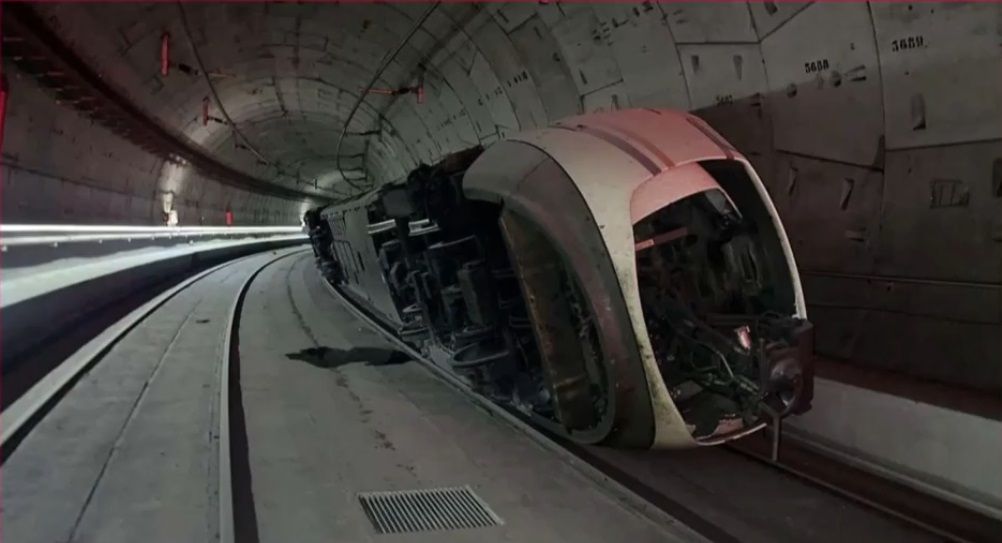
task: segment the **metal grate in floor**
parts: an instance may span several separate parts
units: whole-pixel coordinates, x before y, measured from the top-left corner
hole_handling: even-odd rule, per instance
[[[378,533],[386,534],[438,530],[450,530],[501,526],[503,522],[469,486],[461,487],[360,493],[358,497],[363,508]]]

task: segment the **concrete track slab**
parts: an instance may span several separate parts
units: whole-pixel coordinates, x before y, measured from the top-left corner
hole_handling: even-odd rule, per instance
[[[242,400],[257,533],[260,541],[621,541],[670,541],[696,539],[692,529],[718,541],[933,541],[930,537],[876,512],[720,449],[676,452],[622,451],[589,448],[589,453],[657,491],[678,522],[655,523],[618,500],[556,455],[494,416],[393,349],[329,295],[307,254],[277,261],[255,278],[245,299],[239,336]],[[216,272],[174,298],[126,336],[25,438],[3,466],[3,541],[215,541],[218,536],[218,423],[219,371],[229,307],[240,285],[253,269],[274,255],[269,252]],[[470,485],[505,523],[498,527],[385,536],[377,535],[356,498],[360,492],[422,489]]]
[[[236,263],[211,274],[174,297],[130,332],[34,427],[3,465],[3,540],[24,543],[61,541],[144,542],[213,541],[217,536],[218,390],[222,348],[230,306],[246,276],[273,254],[269,252]]]
[[[679,527],[656,524],[623,505],[552,453],[491,415],[405,357],[392,356],[392,349],[325,292],[309,258],[283,260],[262,273],[250,288],[241,327],[241,379],[247,424],[252,484],[261,541],[376,541],[378,537],[357,501],[359,492],[419,489],[470,485],[504,521],[504,526],[466,530],[429,532],[393,536],[408,541],[675,541],[681,538]]]

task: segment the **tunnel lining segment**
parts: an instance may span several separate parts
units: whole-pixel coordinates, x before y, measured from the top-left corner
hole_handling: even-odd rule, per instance
[[[32,75],[40,85],[53,90],[59,100],[64,100],[75,109],[105,126],[114,133],[153,154],[173,162],[180,160],[191,163],[194,167],[222,183],[259,193],[291,200],[314,199],[326,199],[322,196],[277,185],[252,176],[220,162],[189,141],[174,133],[141,109],[97,73],[49,28],[31,6],[16,3],[4,6],[4,55],[27,74]]]

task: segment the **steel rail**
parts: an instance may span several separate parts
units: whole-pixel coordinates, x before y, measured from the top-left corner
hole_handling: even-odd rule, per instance
[[[233,457],[232,434],[234,429],[231,423],[232,412],[240,410],[240,406],[231,406],[231,402],[240,400],[239,390],[234,391],[234,387],[239,387],[239,380],[234,378],[234,371],[239,372],[239,329],[240,317],[244,301],[252,283],[261,271],[280,260],[307,251],[303,249],[290,251],[268,260],[258,267],[244,280],[230,308],[226,331],[224,338],[222,367],[220,373],[220,410],[218,436],[219,440],[219,543],[234,543],[237,539],[237,532],[243,523],[237,520],[238,509],[235,505],[235,494],[241,494],[240,499],[253,499],[244,492],[234,492]],[[246,536],[239,540],[247,540]]]
[[[102,333],[85,344],[36,383],[2,412],[3,424],[0,433],[0,446],[5,460],[20,440],[44,414],[85,372],[99,361],[123,338],[149,316],[173,298],[207,276],[256,255],[249,255],[241,258],[222,263],[188,278],[140,306],[118,321]]]
[[[242,237],[259,237],[263,234],[241,233],[160,233],[107,234],[62,235],[42,236],[21,236],[0,240],[0,249],[5,250],[10,247],[15,247],[49,245],[56,247],[62,244],[90,243],[102,243],[108,241],[122,241],[188,238],[212,237],[219,238]],[[305,239],[305,233],[298,236],[282,236],[282,239],[293,237],[301,237]]]
[[[5,462],[21,441],[45,415],[72,387],[78,380],[97,364],[123,339],[146,319],[170,300],[208,276],[228,267],[261,257],[262,253],[257,253],[223,263],[194,275],[143,304],[87,343],[50,372],[4,410],[2,414],[4,422],[0,436],[0,447]],[[237,356],[240,312],[249,287],[261,271],[278,261],[306,251],[300,248],[291,250],[263,261],[244,279],[232,303],[223,343],[220,378],[219,431],[219,530],[221,543],[235,542],[234,503],[231,434],[233,428],[230,421],[232,392],[231,372]]]
[[[778,459],[772,459],[767,445],[752,446],[747,439],[722,446],[752,462],[762,462],[782,472],[922,529],[950,541],[967,543],[984,540],[986,535],[1002,533],[1002,523],[973,511],[962,511],[958,506],[931,496],[920,496],[920,510],[904,510],[908,506],[900,501],[901,488],[892,488],[896,482],[858,469],[852,476],[867,478],[863,483],[864,488],[896,493],[890,500],[904,507],[896,507],[884,499],[870,495],[856,487],[852,488],[813,472],[814,463],[824,460],[845,470],[851,467],[838,458],[823,457],[816,452],[806,456],[803,450],[811,448],[811,444],[800,436],[788,436]],[[457,377],[435,363],[422,353],[398,337],[387,326],[371,315],[357,303],[342,293],[325,279],[321,279],[330,294],[370,327],[416,360],[435,376],[458,390],[477,404],[502,418],[547,448],[556,451],[576,468],[592,473],[591,478],[612,486],[618,493],[627,492],[633,499],[657,508],[642,495],[657,495],[661,492],[624,472],[614,477],[615,466],[606,466],[604,461],[596,458],[578,445],[543,433],[515,414],[473,391]],[[947,515],[954,515],[961,520],[948,520]],[[630,479],[630,486],[625,485],[620,479]],[[937,516],[937,508],[948,510]],[[669,514],[659,509],[662,515]],[[719,538],[725,534],[715,534]]]
[[[280,236],[284,239],[305,236],[300,227],[225,227],[191,228],[180,229],[168,227],[125,228],[101,227],[75,229],[71,226],[67,228],[61,228],[57,225],[33,229],[30,225],[9,225],[28,228],[0,228],[0,249],[5,251],[10,247],[18,247],[48,245],[55,247],[62,244],[97,243],[120,241],[171,239],[177,238],[192,241],[192,238],[232,238],[274,236]]]
[[[123,233],[162,233],[231,232],[237,235],[241,233],[289,233],[302,231],[302,226],[141,226],[119,225],[81,225],[59,224],[0,224],[0,235],[27,233],[37,234],[42,233],[110,233],[114,232]]]
[[[964,543],[990,540],[995,535],[1002,534],[1002,522],[973,508],[974,504],[963,506],[939,497],[928,490],[920,490],[901,481],[901,475],[885,470],[877,472],[869,465],[844,453],[837,452],[799,433],[788,432],[784,434],[778,458],[774,458],[761,438],[765,436],[729,443],[723,447],[732,453],[763,464],[914,526],[951,542]]]

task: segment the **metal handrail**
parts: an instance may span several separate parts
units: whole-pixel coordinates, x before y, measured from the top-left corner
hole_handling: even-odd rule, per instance
[[[2,224],[0,228],[0,247],[4,250],[13,246],[51,245],[58,246],[59,244],[113,241],[122,241],[203,237],[239,237],[263,235],[305,235],[301,226],[205,227],[130,226],[110,225],[44,225]]]

